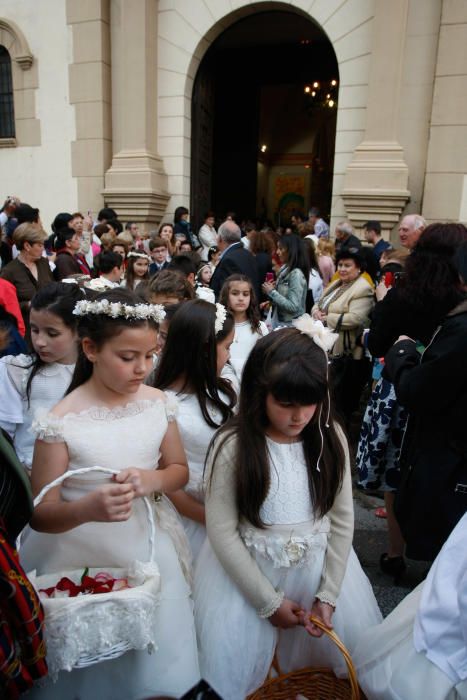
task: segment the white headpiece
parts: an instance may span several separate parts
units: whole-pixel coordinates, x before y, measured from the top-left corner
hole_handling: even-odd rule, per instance
[[[152,262],[152,260],[150,256],[145,253],[142,253],[134,251],[130,251],[127,256],[127,259],[132,257],[144,259],[148,261],[148,262]]]
[[[164,319],[166,315],[162,305],[143,304],[131,305],[118,302],[111,302],[107,299],[96,301],[91,301],[83,300],[76,303],[73,314],[77,316],[98,315],[104,315],[113,318],[124,318],[130,320],[152,320],[160,324]]]
[[[195,291],[196,297],[213,304],[215,304],[215,295],[213,290],[210,287],[198,286]]]
[[[308,335],[326,354],[331,350],[339,337],[337,333],[333,333],[329,328],[325,327],[321,321],[315,320],[308,314],[304,314],[291,322],[302,334]]]
[[[215,303],[216,308],[215,331],[216,336],[222,329],[227,316],[227,310],[225,306],[219,303]]]

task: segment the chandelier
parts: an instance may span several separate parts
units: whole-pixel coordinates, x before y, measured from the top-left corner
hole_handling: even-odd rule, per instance
[[[304,86],[304,93],[306,101],[306,105],[307,109],[319,108],[328,108],[332,109],[337,107],[338,80],[334,79],[324,81],[314,81]]]

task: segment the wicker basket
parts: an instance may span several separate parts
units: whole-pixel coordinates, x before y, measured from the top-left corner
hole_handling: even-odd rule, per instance
[[[248,700],[295,700],[297,695],[301,695],[308,700],[365,700],[365,697],[359,688],[355,669],[348,651],[334,632],[325,627],[319,619],[312,617],[311,621],[325,633],[336,645],[342,653],[348,669],[348,679],[338,679],[330,668],[306,668],[285,674],[281,674],[276,677],[265,681],[261,687],[249,696]]]
[[[115,578],[136,577],[138,584],[126,589],[113,592],[65,598],[50,598],[38,593],[45,613],[45,637],[50,675],[55,678],[59,671],[86,667],[105,660],[115,659],[130,649],[151,649],[155,647],[155,614],[159,602],[160,576],[155,560],[155,522],[150,500],[144,496],[145,511],[149,522],[149,546],[150,554],[148,562],[133,562],[129,569],[103,567]],[[43,488],[34,501],[34,506],[38,505],[50,490],[68,478],[92,472],[101,472],[113,475],[119,472],[105,467],[94,466],[66,472]],[[82,570],[76,571],[66,571],[38,576],[33,572],[27,575],[37,590],[54,586],[63,575],[78,583]],[[90,577],[96,575],[102,568],[89,570]]]

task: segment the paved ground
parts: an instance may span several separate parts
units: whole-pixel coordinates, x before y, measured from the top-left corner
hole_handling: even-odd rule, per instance
[[[355,490],[354,494],[355,510],[355,522],[354,547],[362,565],[373,586],[374,591],[384,617],[424,578],[429,564],[407,560],[407,570],[402,580],[401,585],[395,586],[392,578],[382,573],[379,568],[379,558],[382,552],[387,551],[386,520],[375,517],[374,510],[379,506],[383,505],[383,500]]]

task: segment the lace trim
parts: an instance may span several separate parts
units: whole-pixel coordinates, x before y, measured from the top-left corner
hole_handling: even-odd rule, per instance
[[[64,423],[62,418],[48,412],[48,409],[43,408],[37,410],[35,417],[29,430],[35,435],[37,439],[47,442],[64,442]]]
[[[284,591],[278,591],[276,595],[271,602],[257,611],[259,618],[265,619],[271,617],[280,607],[284,599],[285,595]]]
[[[324,603],[331,605],[335,610],[336,606],[336,599],[325,592],[318,592],[315,597],[323,603]]]
[[[104,406],[93,406],[76,413],[67,413],[65,417],[75,418],[89,415],[92,418],[98,420],[115,420],[130,416],[135,416],[160,403],[165,404],[164,399],[159,398],[155,399],[142,399],[128,403],[124,405],[111,408]]]

